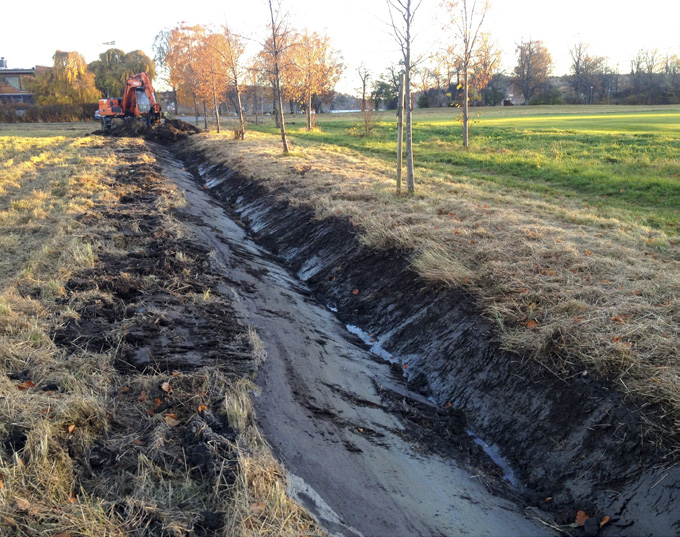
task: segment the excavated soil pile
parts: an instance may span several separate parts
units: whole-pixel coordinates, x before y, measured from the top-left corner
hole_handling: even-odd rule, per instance
[[[142,137],[148,140],[168,145],[186,139],[187,137],[202,131],[197,127],[178,119],[167,119],[162,123],[148,128],[142,121],[136,120],[125,121],[121,124],[116,124],[109,130],[99,130],[92,134],[107,136],[120,137]]]
[[[406,368],[409,386],[444,407],[464,412],[471,430],[497,446],[510,463],[518,482],[516,487],[526,503],[551,512],[558,524],[569,532],[578,511],[584,511],[593,519],[584,530],[592,536],[600,531],[599,523],[606,522],[602,533],[612,535],[673,535],[680,531],[680,470],[672,465],[672,455],[646,435],[645,419],[608,381],[584,374],[575,364],[572,376],[560,379],[539,363],[502,350],[496,340],[494,326],[480,314],[472,297],[461,291],[435,287],[420,278],[410,265],[414,252],[373,250],[362,244],[357,228],[345,218],[316,219],[313,210],[286,201],[286,192],[271,192],[256,180],[241,177],[222,165],[210,165],[205,155],[197,154],[188,143],[183,146],[185,164],[204,186],[213,185],[212,193],[239,216],[256,240],[275,254],[334,310],[342,321],[372,336],[367,344],[397,358],[399,369]]]
[[[253,373],[255,365],[244,329],[238,324],[229,301],[213,290],[217,279],[210,267],[207,249],[195,238],[186,235],[164,210],[169,184],[154,165],[139,162],[138,153],[144,149],[130,149],[130,164],[121,166],[111,180],[122,194],[118,200],[97,203],[80,220],[97,228],[96,234],[86,238],[99,245],[95,252],[97,260],[93,268],[79,272],[68,281],[62,303],[75,311],[73,317],[53,333],[54,342],[63,349],[68,360],[84,351],[115,354],[114,367],[129,380],[121,392],[109,394],[111,401],[107,431],[82,453],[74,443],[71,450],[80,468],[76,487],[110,502],[121,520],[129,521],[131,533],[148,535],[222,535],[226,514],[221,512],[162,511],[156,505],[142,505],[132,497],[119,497],[115,484],[139,473],[140,466],[151,460],[155,468],[164,468],[168,475],[190,469],[192,479],[199,483],[227,477],[234,480],[237,470],[233,445],[236,435],[221,411],[226,383]],[[57,393],[66,387],[52,386]]]

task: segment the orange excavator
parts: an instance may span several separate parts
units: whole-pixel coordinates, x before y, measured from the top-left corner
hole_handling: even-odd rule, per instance
[[[113,118],[120,118],[125,119],[139,117],[149,126],[160,121],[161,117],[161,105],[156,101],[155,93],[147,73],[143,72],[132,76],[127,80],[123,98],[108,98],[99,100],[99,108],[95,115],[95,119],[100,119],[105,130],[111,129]]]

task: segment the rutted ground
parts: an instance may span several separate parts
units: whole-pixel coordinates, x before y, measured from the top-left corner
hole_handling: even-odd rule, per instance
[[[303,511],[285,497],[280,470],[254,428],[247,389],[262,352],[256,336],[237,320],[229,301],[216,290],[221,277],[210,270],[209,250],[190,232],[177,211],[184,202],[179,192],[159,171],[142,140],[89,138],[73,140],[57,138],[3,140],[3,163],[10,172],[4,175],[1,219],[5,229],[0,317],[2,425],[0,432],[0,527],[2,535],[164,536],[323,533]]]

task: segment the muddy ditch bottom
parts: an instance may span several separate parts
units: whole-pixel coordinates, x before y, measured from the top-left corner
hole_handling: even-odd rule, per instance
[[[260,391],[256,398],[259,426],[288,472],[291,494],[315,515],[322,525],[333,535],[359,536],[530,535],[552,534],[550,528],[538,520],[544,514],[524,509],[512,500],[519,495],[502,478],[503,473],[468,432],[463,414],[437,407],[425,398],[406,389],[402,373],[395,374],[385,362],[368,351],[362,341],[347,330],[330,309],[316,300],[306,284],[289,274],[271,255],[257,245],[217,201],[213,199],[165,148],[152,147],[165,174],[184,190],[188,204],[182,209],[183,215],[209,249],[213,268],[225,278],[218,291],[233,298],[233,306],[240,321],[258,331],[268,355],[258,374]]]

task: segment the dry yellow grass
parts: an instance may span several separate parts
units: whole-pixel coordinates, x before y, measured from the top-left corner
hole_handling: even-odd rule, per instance
[[[660,231],[603,218],[567,199],[558,204],[540,195],[511,189],[483,190],[471,178],[445,176],[432,171],[419,173],[416,197],[409,198],[395,194],[393,173],[383,162],[346,149],[309,144],[295,148],[289,157],[282,156],[276,136],[250,132],[248,140],[240,143],[211,133],[193,137],[190,143],[209,158],[256,180],[292,203],[312,205],[319,217],[345,215],[360,229],[365,243],[378,247],[395,246],[415,251],[414,268],[430,281],[455,287],[464,286],[474,292],[485,315],[497,322],[503,347],[537,359],[561,377],[591,372],[607,377],[644,407],[653,406],[655,416],[668,418],[674,436],[680,435],[680,364],[677,357],[680,338],[678,286],[680,272],[678,238]]]
[[[107,536],[186,535],[194,521],[206,510],[231,514],[224,535],[281,535],[322,534],[304,511],[286,497],[283,473],[254,429],[247,384],[235,384],[214,367],[176,376],[122,373],[114,366],[117,348],[99,354],[85,349],[67,352],[53,343],[51,334],[65,323],[78,319],[82,304],[111,301],[111,297],[105,290],[66,291],[66,281],[98,263],[96,251],[125,254],[128,248],[144,248],[144,242],[132,244],[112,238],[110,224],[96,211],[86,225],[79,219],[95,205],[106,207],[138,186],[111,181],[117,167],[154,162],[141,140],[50,137],[0,137],[0,416],[0,534],[31,537],[38,535]],[[169,380],[173,383],[172,402],[183,425],[196,415],[198,405],[205,404],[234,422],[240,432],[231,449],[238,457],[237,483],[228,482],[228,471],[211,480],[202,479],[186,464],[180,465],[184,428],[150,412],[142,396]],[[187,230],[172,217],[172,210],[184,201],[169,184],[155,206],[166,233],[182,236]],[[92,472],[89,455],[98,444],[121,456],[103,472]],[[264,359],[262,344],[253,331],[244,335],[258,361]],[[264,513],[254,516],[250,505],[264,500]],[[208,302],[214,299],[208,290],[194,299]],[[138,445],[140,435],[146,439],[143,446]],[[157,285],[152,275],[146,284]]]

